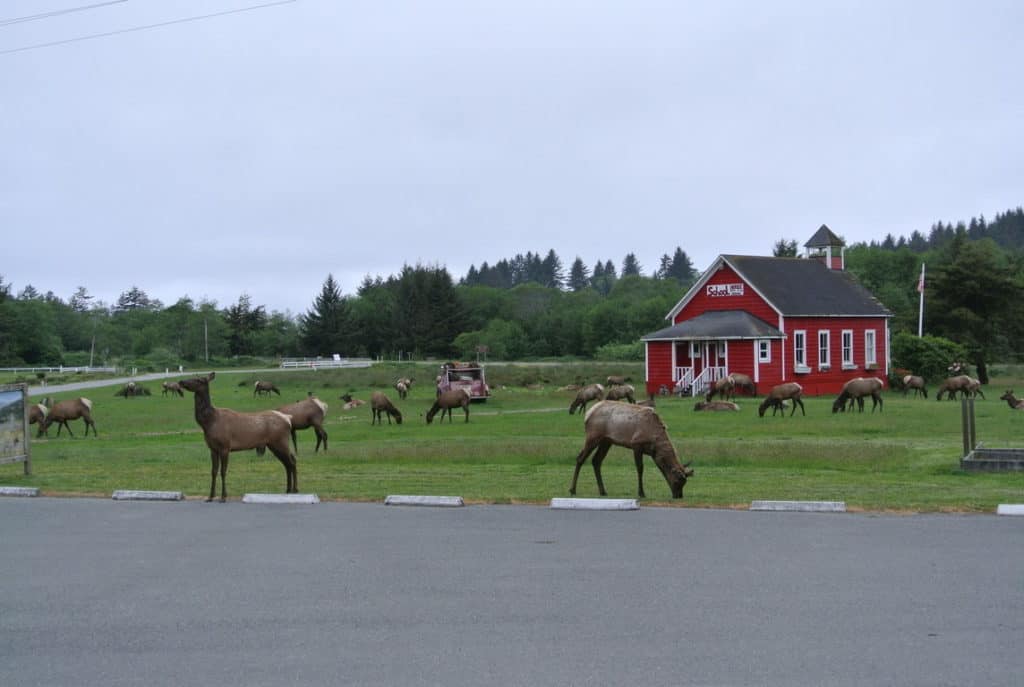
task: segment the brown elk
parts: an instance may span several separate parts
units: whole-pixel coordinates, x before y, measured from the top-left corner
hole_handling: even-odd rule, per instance
[[[599,401],[603,399],[604,395],[604,387],[600,384],[595,383],[583,387],[577,394],[574,400],[569,407],[569,414],[574,414],[578,408],[583,414],[586,410],[586,405],[592,401]]]
[[[983,400],[987,400],[981,388],[981,382],[976,378],[969,378],[970,382],[967,389],[967,393],[972,396],[980,395]]]
[[[696,402],[694,409],[696,411],[737,411],[740,409],[738,405],[731,401],[700,401]]]
[[[49,408],[43,403],[35,403],[27,406],[28,424],[38,424],[38,428],[37,437],[43,436],[45,420],[49,412]]]
[[[469,422],[469,409],[471,396],[469,390],[462,388],[458,388],[445,391],[438,394],[432,406],[426,415],[426,420],[427,424],[431,424],[439,409],[441,412],[440,422],[443,422],[446,412],[450,423],[452,422],[452,410],[457,407],[461,407],[464,411],[465,415],[465,422]]]
[[[919,394],[927,400],[927,391],[923,377],[915,375],[907,374],[902,378],[903,390],[903,394],[905,397],[912,388],[916,398]]]
[[[731,375],[727,375],[713,382],[710,386],[705,398],[706,401],[710,402],[716,394],[730,401],[733,396],[735,385],[735,380]]]
[[[402,424],[402,413],[395,407],[391,401],[383,392],[376,391],[372,394],[370,402],[372,413],[372,424],[378,423],[383,424],[383,416],[386,415],[390,426],[393,416],[397,424]],[[399,381],[398,385],[402,385],[402,381]]]
[[[280,392],[275,384],[269,381],[257,380],[254,385],[254,398],[258,395],[275,393],[280,396]]]
[[[344,401],[343,410],[350,410],[365,405],[365,401],[353,397],[348,392],[339,397],[339,399]]]
[[[850,380],[845,383],[839,395],[833,403],[832,412],[846,411],[847,401],[856,401],[861,413],[864,409],[864,397],[870,395],[873,401],[872,412],[874,412],[876,406],[881,410],[883,406],[883,401],[880,393],[883,386],[882,381],[874,377],[864,378],[858,377]]]
[[[316,436],[316,444],[314,452],[318,452],[322,442],[325,452],[328,448],[328,434],[322,426],[327,413],[328,407],[326,403],[310,395],[309,397],[300,401],[280,407],[276,410],[289,416],[291,421],[291,436],[294,449],[297,455],[297,446],[296,431],[312,427]]]
[[[409,378],[401,378],[395,382],[395,388],[402,400],[406,399],[410,387],[413,381]]]
[[[162,383],[162,395],[166,396],[169,392],[172,396],[176,395],[180,397],[184,397],[184,392],[179,383],[177,382],[165,382]]]
[[[600,496],[607,496],[601,474],[601,465],[611,447],[615,445],[632,449],[638,480],[638,496],[644,499],[643,474],[643,455],[650,455],[665,478],[674,498],[683,498],[683,490],[688,478],[694,474],[688,463],[681,465],[675,448],[662,421],[653,409],[637,405],[598,401],[585,415],[585,443],[577,458],[569,493],[575,496],[578,477],[581,468],[590,454],[594,452],[592,463]]]
[[[59,437],[62,428],[66,428],[71,436],[73,436],[68,421],[82,418],[85,424],[85,436],[88,436],[89,427],[92,427],[94,436],[98,436],[94,422],[91,417],[92,403],[87,397],[58,401],[52,405],[49,412],[44,418],[40,427],[40,434],[48,434],[48,429],[54,422],[58,423],[57,437]]]
[[[733,372],[729,374],[734,383],[734,391],[742,390],[748,393],[752,396],[757,396],[757,391],[756,384],[750,376],[746,374]]]
[[[783,402],[787,400],[791,401],[793,405],[791,415],[794,416],[797,405],[801,408],[802,415],[806,416],[804,405],[802,401],[802,395],[803,391],[801,385],[795,382],[791,382],[778,385],[772,388],[769,394],[760,405],[758,411],[759,416],[763,417],[767,408],[770,406],[773,408],[773,416],[780,410],[784,413],[784,407]]]
[[[940,385],[936,394],[936,400],[941,400],[943,393],[947,394],[948,399],[951,400],[955,398],[958,391],[965,397],[970,393],[970,389],[972,385],[972,379],[966,375],[958,375],[958,376],[947,378]]]
[[[152,394],[148,389],[133,381],[125,384],[122,388],[115,392],[115,396],[118,396],[126,398],[132,398],[138,396],[148,396]]]
[[[212,371],[208,376],[180,381],[182,388],[193,393],[195,401],[195,419],[203,430],[205,441],[211,452],[211,487],[208,502],[214,498],[218,470],[221,478],[221,502],[226,501],[226,476],[230,452],[254,449],[261,455],[268,448],[286,469],[286,493],[297,493],[297,460],[289,445],[292,424],[290,417],[277,410],[248,413],[238,412],[230,409],[213,407],[208,385],[216,376]]]
[[[626,384],[623,384],[610,387],[605,395],[605,400],[625,400],[631,403],[635,403],[635,389],[632,385]]]
[[[1000,398],[1000,400],[1005,400],[1011,409],[1018,410],[1024,410],[1024,399],[1018,399],[1015,397],[1012,389],[1008,389]]]
[[[631,378],[627,376],[617,375],[609,375],[606,380],[606,385],[609,386],[622,385],[626,384],[631,381]]]

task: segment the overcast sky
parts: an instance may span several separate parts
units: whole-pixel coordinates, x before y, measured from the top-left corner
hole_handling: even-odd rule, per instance
[[[701,271],[720,253],[768,255],[779,237],[806,241],[823,222],[850,243],[927,231],[934,222],[993,216],[1024,203],[1024,96],[1020,72],[1024,2],[1002,2],[617,2],[348,2],[300,0],[293,3],[0,55],[0,273],[17,293],[27,284],[68,299],[79,285],[109,304],[134,284],[169,305],[183,296],[231,305],[244,293],[269,310],[306,312],[330,272],[350,295],[365,275],[395,275],[404,264],[444,265],[456,280],[472,265],[554,248],[567,269],[577,255],[588,265],[635,252],[646,274],[679,245]],[[4,0],[0,5],[0,51],[250,7],[261,0],[134,0],[38,20],[10,23],[11,19],[100,3],[96,0]]]

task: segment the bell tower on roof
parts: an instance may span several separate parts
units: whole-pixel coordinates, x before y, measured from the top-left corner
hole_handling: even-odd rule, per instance
[[[845,242],[823,223],[815,234],[804,244],[805,252],[805,257],[821,259],[830,269],[845,270]]]

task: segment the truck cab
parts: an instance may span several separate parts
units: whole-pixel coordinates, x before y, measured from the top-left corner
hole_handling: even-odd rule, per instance
[[[486,382],[484,366],[478,364],[470,363],[448,362],[441,366],[437,386],[438,393],[452,389],[464,389],[469,392],[471,401],[485,402],[490,394],[489,387]]]

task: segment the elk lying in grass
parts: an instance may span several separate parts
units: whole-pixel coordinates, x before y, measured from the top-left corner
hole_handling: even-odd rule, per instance
[[[458,388],[445,391],[439,393],[430,409],[426,415],[426,420],[427,424],[431,424],[439,409],[441,413],[440,421],[443,422],[446,412],[450,423],[452,422],[452,410],[457,407],[461,407],[464,411],[465,415],[465,422],[469,422],[469,408],[471,396],[469,390],[462,388]]]
[[[586,386],[579,390],[575,398],[569,408],[569,414],[574,414],[579,408],[583,414],[586,410],[586,405],[592,401],[599,401],[603,399],[604,395],[604,386],[595,383]]]
[[[340,400],[344,401],[343,410],[351,410],[359,407],[365,405],[365,401],[353,397],[347,393],[340,396]]]
[[[806,415],[802,397],[803,390],[800,384],[793,382],[778,385],[772,388],[769,394],[760,405],[758,411],[759,416],[763,417],[767,408],[770,406],[773,408],[773,417],[780,409],[784,416],[784,409],[783,402],[789,400],[793,404],[791,416],[795,414],[795,410],[798,404],[801,409],[802,415]]]
[[[624,400],[630,403],[635,403],[635,389],[632,385],[626,384],[623,384],[610,387],[605,395],[605,400]]]
[[[91,417],[92,403],[88,398],[77,398],[59,401],[53,404],[43,421],[40,430],[40,434],[48,434],[49,427],[54,423],[58,424],[57,436],[59,437],[62,428],[67,428],[69,435],[73,436],[68,422],[72,420],[83,419],[85,426],[85,436],[88,436],[89,427],[92,428],[94,436],[97,436],[95,424]]]
[[[585,415],[585,443],[577,458],[569,493],[575,496],[578,477],[581,468],[590,454],[594,452],[592,463],[600,496],[607,496],[601,474],[601,465],[611,446],[616,445],[632,449],[637,473],[639,497],[644,498],[643,475],[643,454],[650,455],[664,476],[674,498],[683,498],[683,490],[688,478],[694,474],[688,463],[680,465],[676,450],[669,437],[666,427],[653,409],[636,405],[599,401]]]
[[[134,382],[129,382],[116,392],[114,396],[118,396],[126,398],[132,398],[138,396],[148,396],[152,394],[148,389]]]
[[[880,392],[883,386],[882,381],[874,377],[864,378],[857,377],[845,383],[839,395],[834,402],[832,408],[833,413],[846,411],[847,402],[856,401],[861,413],[864,409],[864,397],[870,395],[873,402],[872,413],[877,405],[881,413],[883,402]]]
[[[213,371],[208,376],[180,381],[182,388],[193,393],[195,401],[195,419],[203,430],[205,441],[211,452],[211,487],[208,502],[214,498],[218,470],[221,478],[221,502],[226,501],[226,475],[230,452],[254,449],[261,455],[268,448],[282,464],[286,471],[286,493],[297,493],[297,460],[289,445],[292,426],[289,416],[277,410],[247,413],[212,406],[208,384],[216,377]]]
[[[927,391],[923,377],[920,376],[907,374],[902,378],[903,390],[903,395],[906,396],[911,389],[914,390],[914,395],[916,398],[919,394],[927,400]]]
[[[166,396],[169,392],[172,396],[176,395],[180,397],[184,397],[184,392],[179,383],[177,382],[165,382],[162,383],[162,395]]]
[[[254,385],[254,392],[253,396],[262,395],[264,394],[269,395],[273,392],[280,396],[280,392],[275,384],[269,381],[257,380]]]
[[[1015,397],[1012,389],[1008,389],[1000,398],[1000,400],[1005,400],[1011,409],[1018,410],[1024,410],[1024,399],[1018,399]]]
[[[953,400],[958,392],[965,397],[970,394],[973,380],[968,375],[958,375],[958,376],[947,378],[940,385],[936,394],[936,400],[941,400],[943,394],[947,394],[948,399]]]
[[[695,404],[694,411],[739,411],[739,406],[735,403],[731,401],[699,401]]]
[[[727,400],[731,400],[735,387],[735,380],[731,375],[727,375],[713,382],[710,386],[705,398],[706,401],[710,402],[716,394]]]
[[[402,414],[393,404],[390,400],[383,392],[376,391],[372,394],[370,402],[372,413],[372,424],[378,423],[383,424],[383,416],[386,415],[390,426],[392,417],[393,417],[398,425],[402,423]],[[401,385],[401,381],[397,384]]]
[[[328,445],[328,435],[322,426],[327,413],[328,407],[326,403],[311,395],[306,399],[280,407],[278,411],[288,415],[291,421],[291,436],[294,449],[297,455],[297,446],[296,431],[312,427],[316,436],[315,454],[319,449],[322,443],[326,452]]]

